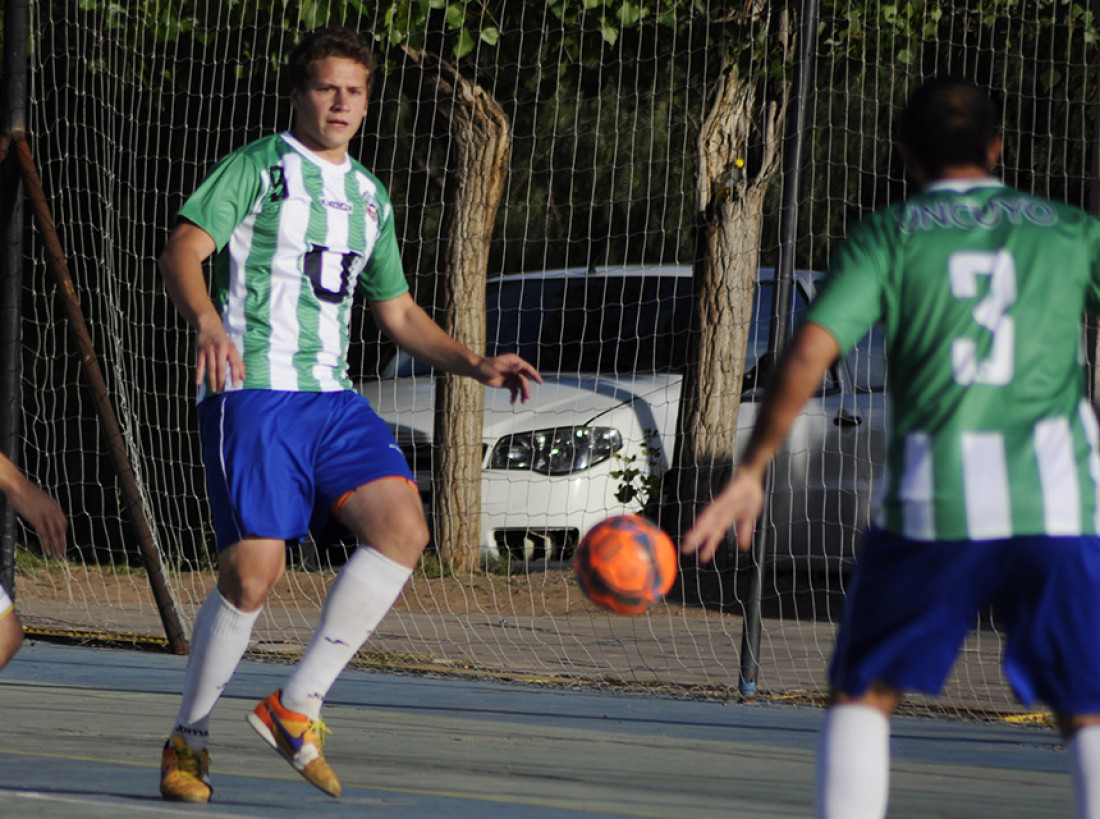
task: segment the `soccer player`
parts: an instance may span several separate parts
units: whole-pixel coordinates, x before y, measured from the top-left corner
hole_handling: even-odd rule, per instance
[[[1003,671],[1022,703],[1044,702],[1054,710],[1066,741],[1079,817],[1100,817],[1100,517],[1100,433],[1085,391],[1082,317],[1100,311],[1100,223],[1076,208],[1010,189],[988,174],[1002,152],[993,105],[977,86],[959,79],[938,77],[913,92],[901,120],[899,150],[920,193],[859,223],[835,254],[826,284],[783,354],[743,457],[728,485],[706,506],[682,541],[682,550],[709,561],[732,526],[741,549],[748,549],[763,501],[762,476],[801,408],[816,391],[829,364],[878,321],[886,334],[892,416],[885,494],[875,527],[866,534],[848,596],[829,673],[832,694],[817,753],[817,815],[853,819],[884,816],[888,798],[889,718],[906,690],[938,694],[979,611],[993,604],[1006,626]]]
[[[318,529],[330,512],[351,530],[359,545],[330,587],[315,635],[283,687],[259,703],[249,718],[250,725],[310,783],[335,797],[341,785],[323,756],[322,703],[331,685],[394,603],[428,541],[428,529],[409,467],[386,426],[351,385],[345,370],[354,287],[362,289],[378,325],[404,350],[441,370],[468,376],[526,401],[540,373],[515,354],[487,358],[458,343],[431,320],[410,295],[398,251],[392,206],[380,182],[347,153],[366,113],[373,65],[369,46],[353,31],[332,27],[307,34],[292,52],[287,65],[293,121],[290,131],[260,139],[223,158],[184,205],[159,261],[167,288],[180,313],[196,331],[200,434],[218,548],[218,582],[196,615],[180,710],[162,756],[161,794],[168,800],[208,802],[208,722],[216,701],[241,660],[262,605],[285,568],[285,544]],[[201,263],[213,254],[217,308],[209,297]]]
[[[36,530],[44,554],[59,557],[65,556],[67,520],[58,502],[28,479],[9,458],[0,453],[0,489],[17,513]],[[0,669],[7,665],[23,643],[23,627],[14,609],[14,603],[4,588],[0,585]]]

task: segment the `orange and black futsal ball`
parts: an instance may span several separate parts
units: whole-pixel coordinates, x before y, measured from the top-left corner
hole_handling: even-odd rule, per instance
[[[600,608],[622,614],[641,614],[664,597],[675,581],[677,570],[677,553],[670,537],[653,523],[638,515],[623,515],[607,519],[592,527],[579,543],[574,558],[574,568],[581,589],[587,598]]]

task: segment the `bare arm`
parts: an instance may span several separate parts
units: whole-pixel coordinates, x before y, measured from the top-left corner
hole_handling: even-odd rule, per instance
[[[6,496],[17,513],[21,516],[35,529],[45,553],[57,557],[64,556],[66,548],[66,532],[68,523],[65,515],[57,501],[33,483],[4,455],[0,453],[0,489]]]
[[[534,367],[517,355],[509,354],[493,357],[487,357],[476,353],[454,339],[438,326],[416,302],[410,293],[392,299],[370,303],[377,325],[405,351],[418,360],[449,373],[468,376],[488,386],[509,389],[513,402],[518,398],[522,401],[527,401],[531,394],[530,382],[542,383],[541,375]]]
[[[697,553],[703,562],[711,560],[730,529],[736,525],[738,546],[744,551],[750,547],[755,524],[763,505],[763,481],[765,472],[802,409],[819,387],[826,372],[839,353],[839,347],[834,337],[821,326],[811,323],[802,323],[784,351],[767,389],[748,444],[732,478],[726,486],[701,513],[682,541],[681,550],[688,554]]]
[[[192,223],[183,221],[174,229],[159,259],[159,264],[167,290],[177,309],[190,326],[197,331],[196,385],[207,378],[210,389],[215,392],[222,392],[228,382],[241,382],[245,374],[244,363],[239,352],[226,333],[220,317],[210,298],[202,266],[204,261],[216,251],[216,243],[208,233]]]

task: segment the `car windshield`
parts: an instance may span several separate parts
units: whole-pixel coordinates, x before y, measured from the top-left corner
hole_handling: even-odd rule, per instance
[[[546,372],[585,373],[672,372],[684,369],[688,351],[691,308],[691,277],[615,277],[601,276],[515,280],[490,288],[487,334],[491,354],[514,351]]]
[[[692,280],[690,275],[525,277],[487,283],[487,355],[515,352],[545,373],[633,374],[684,373],[691,343],[689,330],[692,307]],[[772,308],[773,283],[765,280],[757,288],[744,372],[751,373],[768,347]],[[401,354],[389,369],[396,376],[421,375],[431,370]],[[800,287],[795,288],[795,315],[805,310],[806,298]]]

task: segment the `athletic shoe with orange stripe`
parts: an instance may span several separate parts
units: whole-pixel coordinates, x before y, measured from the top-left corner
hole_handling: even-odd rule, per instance
[[[325,737],[330,731],[321,720],[310,720],[307,716],[284,708],[280,700],[281,689],[262,701],[247,718],[252,728],[286,759],[296,771],[317,788],[335,797],[341,793],[341,785],[322,754]]]
[[[206,748],[199,753],[189,747],[179,735],[173,735],[166,744],[162,756],[160,791],[164,800],[199,803],[209,802],[212,792],[212,788],[208,780],[209,754]]]

